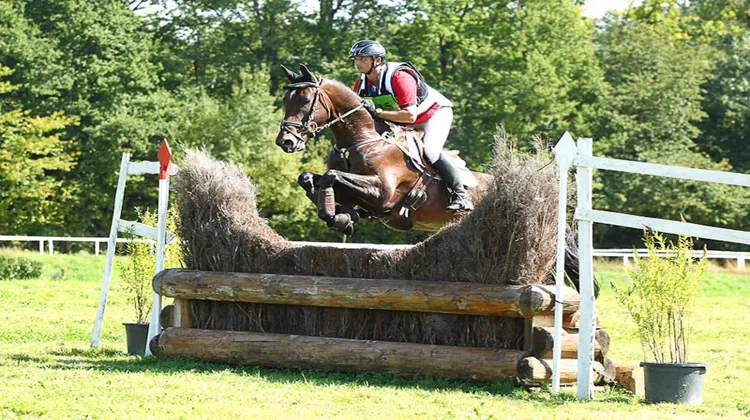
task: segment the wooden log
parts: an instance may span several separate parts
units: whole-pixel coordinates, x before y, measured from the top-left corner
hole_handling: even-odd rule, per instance
[[[284,368],[316,369],[362,373],[389,373],[401,375],[439,377],[460,380],[493,381],[515,378],[517,364],[527,353],[517,350],[473,348],[345,339],[291,335],[180,328],[170,328],[151,341],[151,352],[160,356],[181,357],[210,362],[226,363]]]
[[[174,323],[174,305],[166,305],[162,310],[160,314],[160,324],[162,329],[164,329],[175,326]]]
[[[601,350],[601,353],[606,356],[609,350],[611,341],[609,334],[605,330],[601,328],[597,328],[595,334],[595,338]]]
[[[536,316],[524,319],[524,342],[522,348],[526,351],[532,351],[535,329],[539,327],[545,327],[554,328],[554,315],[542,315],[540,316]]]
[[[532,339],[531,353],[538,358],[543,359],[550,359],[553,357],[554,337],[554,328],[550,327],[535,327]],[[563,330],[561,348],[561,358],[577,359],[579,335],[576,333],[569,333]],[[604,353],[597,340],[595,341],[594,354],[595,360],[602,361]]]
[[[503,316],[524,318],[542,314],[554,314],[554,286],[512,286],[424,281],[380,279],[360,279],[287,275],[209,272],[179,269],[168,269],[157,274],[153,281],[153,290],[163,296],[192,299],[354,308]],[[566,287],[564,298],[564,313],[569,314],[577,311],[580,299],[576,290]]]
[[[539,385],[543,383],[551,383],[552,379],[552,375],[553,359],[541,359],[531,356],[522,359],[518,365],[517,376],[520,383],[527,386]],[[561,359],[559,364],[560,372],[560,384],[566,384],[576,383],[578,374],[578,364],[576,359]],[[602,363],[595,361],[592,364],[592,372],[594,380],[594,385],[602,385],[606,383],[607,379],[606,375],[601,373],[606,371]]]
[[[580,326],[580,317],[581,315],[579,310],[570,314],[564,314],[563,323],[563,328],[570,330],[578,330]],[[598,317],[595,317],[595,324],[598,329],[600,325]]]
[[[619,364],[615,363],[616,372],[615,377],[616,383],[620,386],[632,392],[639,397],[644,397],[645,393],[644,374],[643,369],[638,362],[633,363],[623,363]]]
[[[615,363],[610,359],[605,356],[601,362],[602,363],[600,374],[603,377],[598,385],[616,385],[616,368]]]

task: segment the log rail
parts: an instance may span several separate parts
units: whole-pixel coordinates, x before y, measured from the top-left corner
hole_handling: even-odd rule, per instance
[[[294,275],[212,272],[178,269],[168,269],[157,274],[153,281],[154,291],[162,296],[189,299],[351,308],[498,316],[526,318],[554,314],[554,286],[506,286],[466,283],[381,279],[360,279]],[[580,301],[578,292],[566,286],[564,296],[564,315],[569,316],[577,311]]]

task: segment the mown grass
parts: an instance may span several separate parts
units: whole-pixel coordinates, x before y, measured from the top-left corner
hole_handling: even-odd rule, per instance
[[[0,281],[0,418],[327,418],[509,418],[520,419],[583,418],[750,418],[750,357],[746,349],[750,336],[745,326],[750,323],[750,276],[725,270],[709,272],[700,297],[693,338],[691,360],[710,363],[703,406],[645,405],[636,397],[619,389],[598,392],[593,402],[578,403],[572,390],[554,397],[546,389],[534,394],[507,383],[477,384],[431,379],[413,380],[384,375],[360,375],[315,371],[284,370],[199,363],[193,361],[127,356],[123,323],[134,318],[116,274],[113,280],[100,349],[89,350],[89,342],[100,291],[104,258],[84,254],[52,256],[25,252],[21,255],[44,262],[46,276],[31,280]],[[610,357],[616,360],[638,361],[643,358],[634,328],[616,302],[609,286],[612,278],[626,276],[618,265],[600,265],[598,272],[604,288],[596,307],[603,326],[613,336]]]

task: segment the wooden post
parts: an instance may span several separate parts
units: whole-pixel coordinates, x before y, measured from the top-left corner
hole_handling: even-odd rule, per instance
[[[579,401],[593,398],[593,379],[591,366],[593,361],[594,324],[595,314],[592,258],[593,248],[592,222],[578,219],[579,248],[579,279],[581,298],[581,319],[579,332],[577,394]],[[592,171],[591,167],[578,166],[577,173],[577,200],[578,206],[576,213],[580,211],[588,211],[592,209]],[[578,155],[583,156],[592,156],[592,139],[585,138],[578,141]]]
[[[52,239],[48,239],[48,253],[51,257],[52,256],[54,252],[53,251],[53,241]]]
[[[174,298],[174,314],[173,318],[175,327],[188,328],[192,328],[192,324],[190,316],[189,308],[190,300],[178,298]]]
[[[516,378],[518,362],[528,353],[517,350],[445,346],[368,340],[361,340],[293,335],[178,328],[170,328],[152,340],[151,345],[154,354],[173,357],[177,356],[211,362],[266,366],[282,368],[316,369],[368,373],[389,373],[402,375],[439,377],[457,380],[494,381]]]
[[[90,345],[93,348],[98,347],[102,328],[104,315],[111,278],[118,230],[118,225],[121,213],[124,195],[125,184],[128,171],[127,170],[130,157],[130,153],[123,153],[120,169],[111,224],[110,233],[108,241],[107,256],[104,269],[102,289]]]

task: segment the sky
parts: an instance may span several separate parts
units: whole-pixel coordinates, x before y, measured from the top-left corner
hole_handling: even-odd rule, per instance
[[[584,7],[584,15],[591,17],[602,17],[606,11],[613,9],[618,10],[627,8],[631,2],[635,5],[641,4],[641,0],[587,0]]]

